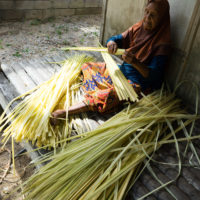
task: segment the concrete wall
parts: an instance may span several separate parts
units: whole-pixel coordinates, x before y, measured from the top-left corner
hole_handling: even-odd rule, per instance
[[[196,99],[196,89],[197,89],[200,95],[200,50],[200,0],[193,0],[189,1],[185,0],[177,1],[169,0],[171,4],[171,15],[172,29],[173,49],[170,62],[169,68],[166,74],[166,77],[172,89],[179,83],[186,80],[189,81],[182,85],[178,91],[178,95],[188,104],[189,109],[194,111],[195,107]],[[194,88],[192,84],[194,84],[199,88],[195,88]],[[198,109],[200,113],[200,106]]]
[[[41,19],[56,16],[80,15],[87,14],[98,14],[102,12],[102,0],[0,0],[0,19],[7,20],[20,19],[24,18],[29,19],[37,18]]]
[[[170,4],[171,27],[172,37],[172,42],[173,50],[171,56],[171,63],[168,70],[167,77],[166,77],[170,84],[172,86],[179,82],[180,78],[179,72],[181,72],[183,67],[188,50],[188,46],[191,46],[189,38],[193,37],[192,36],[189,30],[192,28],[193,16],[194,11],[197,0],[190,0],[192,1],[185,0],[181,0],[181,4],[179,0],[169,0]]]
[[[200,30],[199,26],[200,22],[200,0],[169,0],[170,6],[171,23],[172,39],[172,47],[173,47],[170,60],[170,64],[168,67],[166,74],[166,79],[172,88],[174,88],[176,84],[185,79],[187,79],[192,82],[200,86]],[[101,42],[105,43],[105,42],[110,36],[121,33],[133,24],[143,18],[143,11],[145,6],[146,0],[103,0],[103,10],[104,18],[102,27],[101,32]],[[192,102],[192,106],[194,109],[195,95],[194,90],[191,90],[191,83],[183,87],[178,92],[181,97],[187,102]]]
[[[173,46],[175,46],[177,48],[183,49],[184,41],[189,25],[193,13],[194,7],[195,5],[197,0],[168,0],[170,4],[170,8],[171,24],[172,36]]]
[[[179,90],[179,93],[182,98],[186,101],[188,105],[191,110],[194,109],[194,105],[196,104],[197,90],[199,94],[199,102],[198,100],[199,106],[199,114],[200,112],[200,16],[199,18],[199,22],[197,27],[197,31],[194,37],[193,44],[189,52],[188,53],[185,64],[181,66],[184,67],[184,68],[180,77],[180,81],[184,81],[185,80],[189,81],[184,84],[184,87]],[[193,88],[192,84],[196,84],[195,85]],[[200,8],[199,11],[200,13]]]
[[[145,6],[146,0],[104,0],[103,3],[103,14],[104,19],[101,31],[101,42],[104,44],[109,37],[116,34],[120,34],[121,33],[127,29],[132,25],[138,21],[142,19],[143,14],[143,10]]]

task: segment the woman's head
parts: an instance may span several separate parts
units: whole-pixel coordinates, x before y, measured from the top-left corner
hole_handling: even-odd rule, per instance
[[[146,5],[143,21],[143,26],[145,30],[151,31],[155,29],[162,21],[165,17],[166,15],[169,16],[169,4],[167,0],[148,0],[147,7]]]

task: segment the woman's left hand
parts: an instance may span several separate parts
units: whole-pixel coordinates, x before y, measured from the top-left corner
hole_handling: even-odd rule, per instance
[[[149,71],[150,71],[148,67],[144,64],[137,60],[134,54],[130,52],[124,51],[126,52],[122,55],[122,59],[127,63],[130,64],[145,78],[147,78],[149,75]]]
[[[132,65],[133,64],[137,63],[138,62],[134,55],[135,54],[133,54],[130,52],[125,51],[123,55],[122,54],[122,59],[127,63]]]

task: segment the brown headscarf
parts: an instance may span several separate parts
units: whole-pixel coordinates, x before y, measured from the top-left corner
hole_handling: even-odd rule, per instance
[[[169,8],[169,4],[167,0],[149,0],[147,4],[147,6],[151,3],[155,3],[159,9],[160,15],[163,16],[159,25],[151,32],[146,31],[143,27],[143,20],[137,23],[130,28],[122,34],[124,40],[123,41],[123,48],[124,48],[128,51],[133,53],[138,60],[143,63],[147,63],[151,60],[153,56],[160,55],[169,55],[170,49],[171,38],[170,37],[170,21]]]

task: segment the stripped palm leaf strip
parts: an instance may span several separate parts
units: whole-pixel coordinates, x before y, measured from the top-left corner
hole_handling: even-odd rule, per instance
[[[62,48],[62,50],[69,51],[69,50],[82,51],[88,51],[103,52],[108,53],[108,49],[104,47],[64,47],[66,48]],[[116,53],[114,54],[117,55],[121,55],[126,51],[123,49],[118,49]]]

